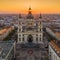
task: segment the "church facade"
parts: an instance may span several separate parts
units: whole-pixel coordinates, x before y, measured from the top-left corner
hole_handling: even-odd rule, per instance
[[[43,43],[43,26],[40,18],[37,20],[35,20],[32,14],[31,9],[30,7],[29,10],[27,17],[26,15],[26,19],[24,19],[20,16],[22,15],[19,15],[18,24],[18,43],[30,43],[28,42],[33,43]]]

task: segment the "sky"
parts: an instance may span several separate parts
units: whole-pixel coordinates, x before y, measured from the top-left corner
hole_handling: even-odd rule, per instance
[[[32,13],[46,13],[50,14],[51,13],[55,13],[60,14],[60,0],[0,0],[0,13],[27,13],[28,12],[28,8],[31,7],[32,9]]]

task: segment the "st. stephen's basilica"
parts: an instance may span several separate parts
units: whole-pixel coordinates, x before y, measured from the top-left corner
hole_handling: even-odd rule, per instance
[[[27,14],[26,19],[22,18],[21,14],[19,15],[18,24],[18,35],[17,48],[17,58],[16,56],[17,60],[39,60],[44,58],[44,56],[42,56],[42,52],[44,52],[42,50],[44,49],[43,44],[44,46],[43,37],[43,29],[42,20],[41,13],[39,19],[37,20],[35,20],[33,15],[32,14],[31,8],[29,8],[28,15]]]

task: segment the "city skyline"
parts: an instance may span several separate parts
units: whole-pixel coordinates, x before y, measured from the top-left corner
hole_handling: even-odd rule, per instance
[[[60,0],[37,0],[39,1],[35,0],[0,0],[0,13],[27,13],[28,11],[28,9],[31,5],[32,11],[32,13],[49,13],[47,14],[51,13],[55,13],[60,14],[60,7],[59,9],[60,5]]]

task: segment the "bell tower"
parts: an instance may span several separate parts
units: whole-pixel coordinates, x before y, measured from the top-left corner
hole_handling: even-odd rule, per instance
[[[22,33],[22,24],[21,20],[22,22],[22,17],[20,13],[18,17],[19,18],[18,21],[18,42],[22,42],[21,35],[22,37],[21,31]]]

